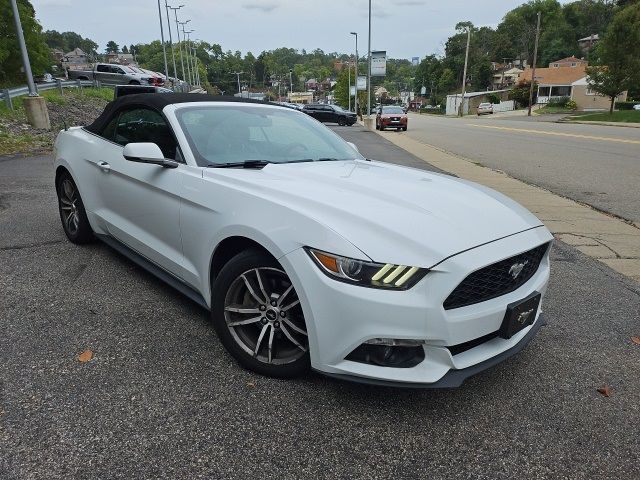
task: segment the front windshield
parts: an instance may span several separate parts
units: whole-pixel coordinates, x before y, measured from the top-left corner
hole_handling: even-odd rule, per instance
[[[221,104],[219,105],[193,106],[178,108],[176,115],[198,164],[202,166],[213,166],[257,160],[276,163],[284,163],[305,161],[362,159],[363,157],[344,141],[330,130],[306,114],[290,109],[248,104],[233,105]]]
[[[382,112],[382,113],[387,114],[403,114],[404,112],[402,108],[400,107],[390,106],[392,107],[383,107]]]

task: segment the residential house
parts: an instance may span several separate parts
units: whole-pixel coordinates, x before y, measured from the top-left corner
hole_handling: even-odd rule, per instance
[[[319,84],[317,80],[318,79],[312,78],[305,82],[305,87],[307,91],[317,91],[318,89]]]
[[[63,61],[64,53],[62,50],[55,48],[53,49],[51,49],[51,54],[53,58],[54,58],[56,62],[60,63]]]
[[[572,100],[576,102],[579,110],[607,110],[610,106],[610,98],[599,94],[589,88],[587,75],[572,83],[572,91],[570,96]],[[616,98],[616,102],[625,101],[627,100],[627,92],[624,92]]]
[[[89,63],[89,58],[87,54],[80,48],[76,48],[71,51],[65,54],[62,59],[62,62],[67,65],[85,65]]]
[[[583,59],[579,59],[574,56],[554,61],[549,64],[549,68],[558,68],[571,67],[588,66],[588,62]]]
[[[497,71],[493,74],[493,80],[492,85],[494,89],[499,89],[512,87],[519,79],[520,74],[525,70],[520,69],[516,67],[511,67],[505,66],[504,68]]]
[[[600,39],[598,34],[593,34],[589,36],[579,39],[578,42],[579,47],[585,55],[598,43]]]
[[[543,104],[547,103],[554,98],[570,97],[572,90],[572,84],[576,81],[586,76],[585,70],[588,63],[584,62],[573,66],[563,66],[544,68],[537,68],[535,72],[535,80],[538,84],[538,91],[537,102]],[[530,82],[532,78],[532,69],[526,69],[519,75],[519,82],[526,81]],[[556,61],[549,65],[559,64],[563,61]]]

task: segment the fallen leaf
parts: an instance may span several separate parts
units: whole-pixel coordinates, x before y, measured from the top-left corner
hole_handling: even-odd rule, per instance
[[[90,361],[93,357],[93,352],[88,349],[84,351],[77,357],[78,361],[84,363]]]
[[[602,387],[597,389],[598,393],[599,393],[606,397],[610,397],[613,391],[611,387],[606,385]]]
[[[256,384],[253,382],[247,382],[247,386],[253,388],[255,388]]]
[[[635,337],[631,337],[631,339],[634,344],[640,345],[640,336],[633,336]]]

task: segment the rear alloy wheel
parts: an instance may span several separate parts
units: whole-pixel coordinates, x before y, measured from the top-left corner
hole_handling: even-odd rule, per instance
[[[338,120],[338,125],[341,126],[345,126],[346,124],[346,119],[343,117],[339,117]]]
[[[129,83],[129,85],[140,85],[140,82],[136,80],[131,80]]]
[[[92,230],[88,220],[84,206],[76,185],[69,173],[63,173],[58,179],[56,186],[58,198],[59,213],[64,231],[68,239],[73,243],[78,244],[90,243],[94,238]]]
[[[250,250],[237,255],[224,266],[214,283],[212,297],[212,316],[217,333],[226,349],[244,367],[264,375],[285,378],[296,377],[309,369],[309,352],[306,326],[300,302],[291,281],[280,265],[271,256],[257,250]]]

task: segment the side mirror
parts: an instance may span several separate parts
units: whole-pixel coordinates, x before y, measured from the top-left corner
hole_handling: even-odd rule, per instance
[[[177,168],[178,162],[165,158],[161,150],[157,144],[149,142],[138,142],[136,143],[130,143],[125,146],[123,150],[123,155],[126,160],[134,162],[159,165],[165,168]]]
[[[358,147],[352,142],[347,142],[347,144],[351,146],[356,152],[360,153]]]

